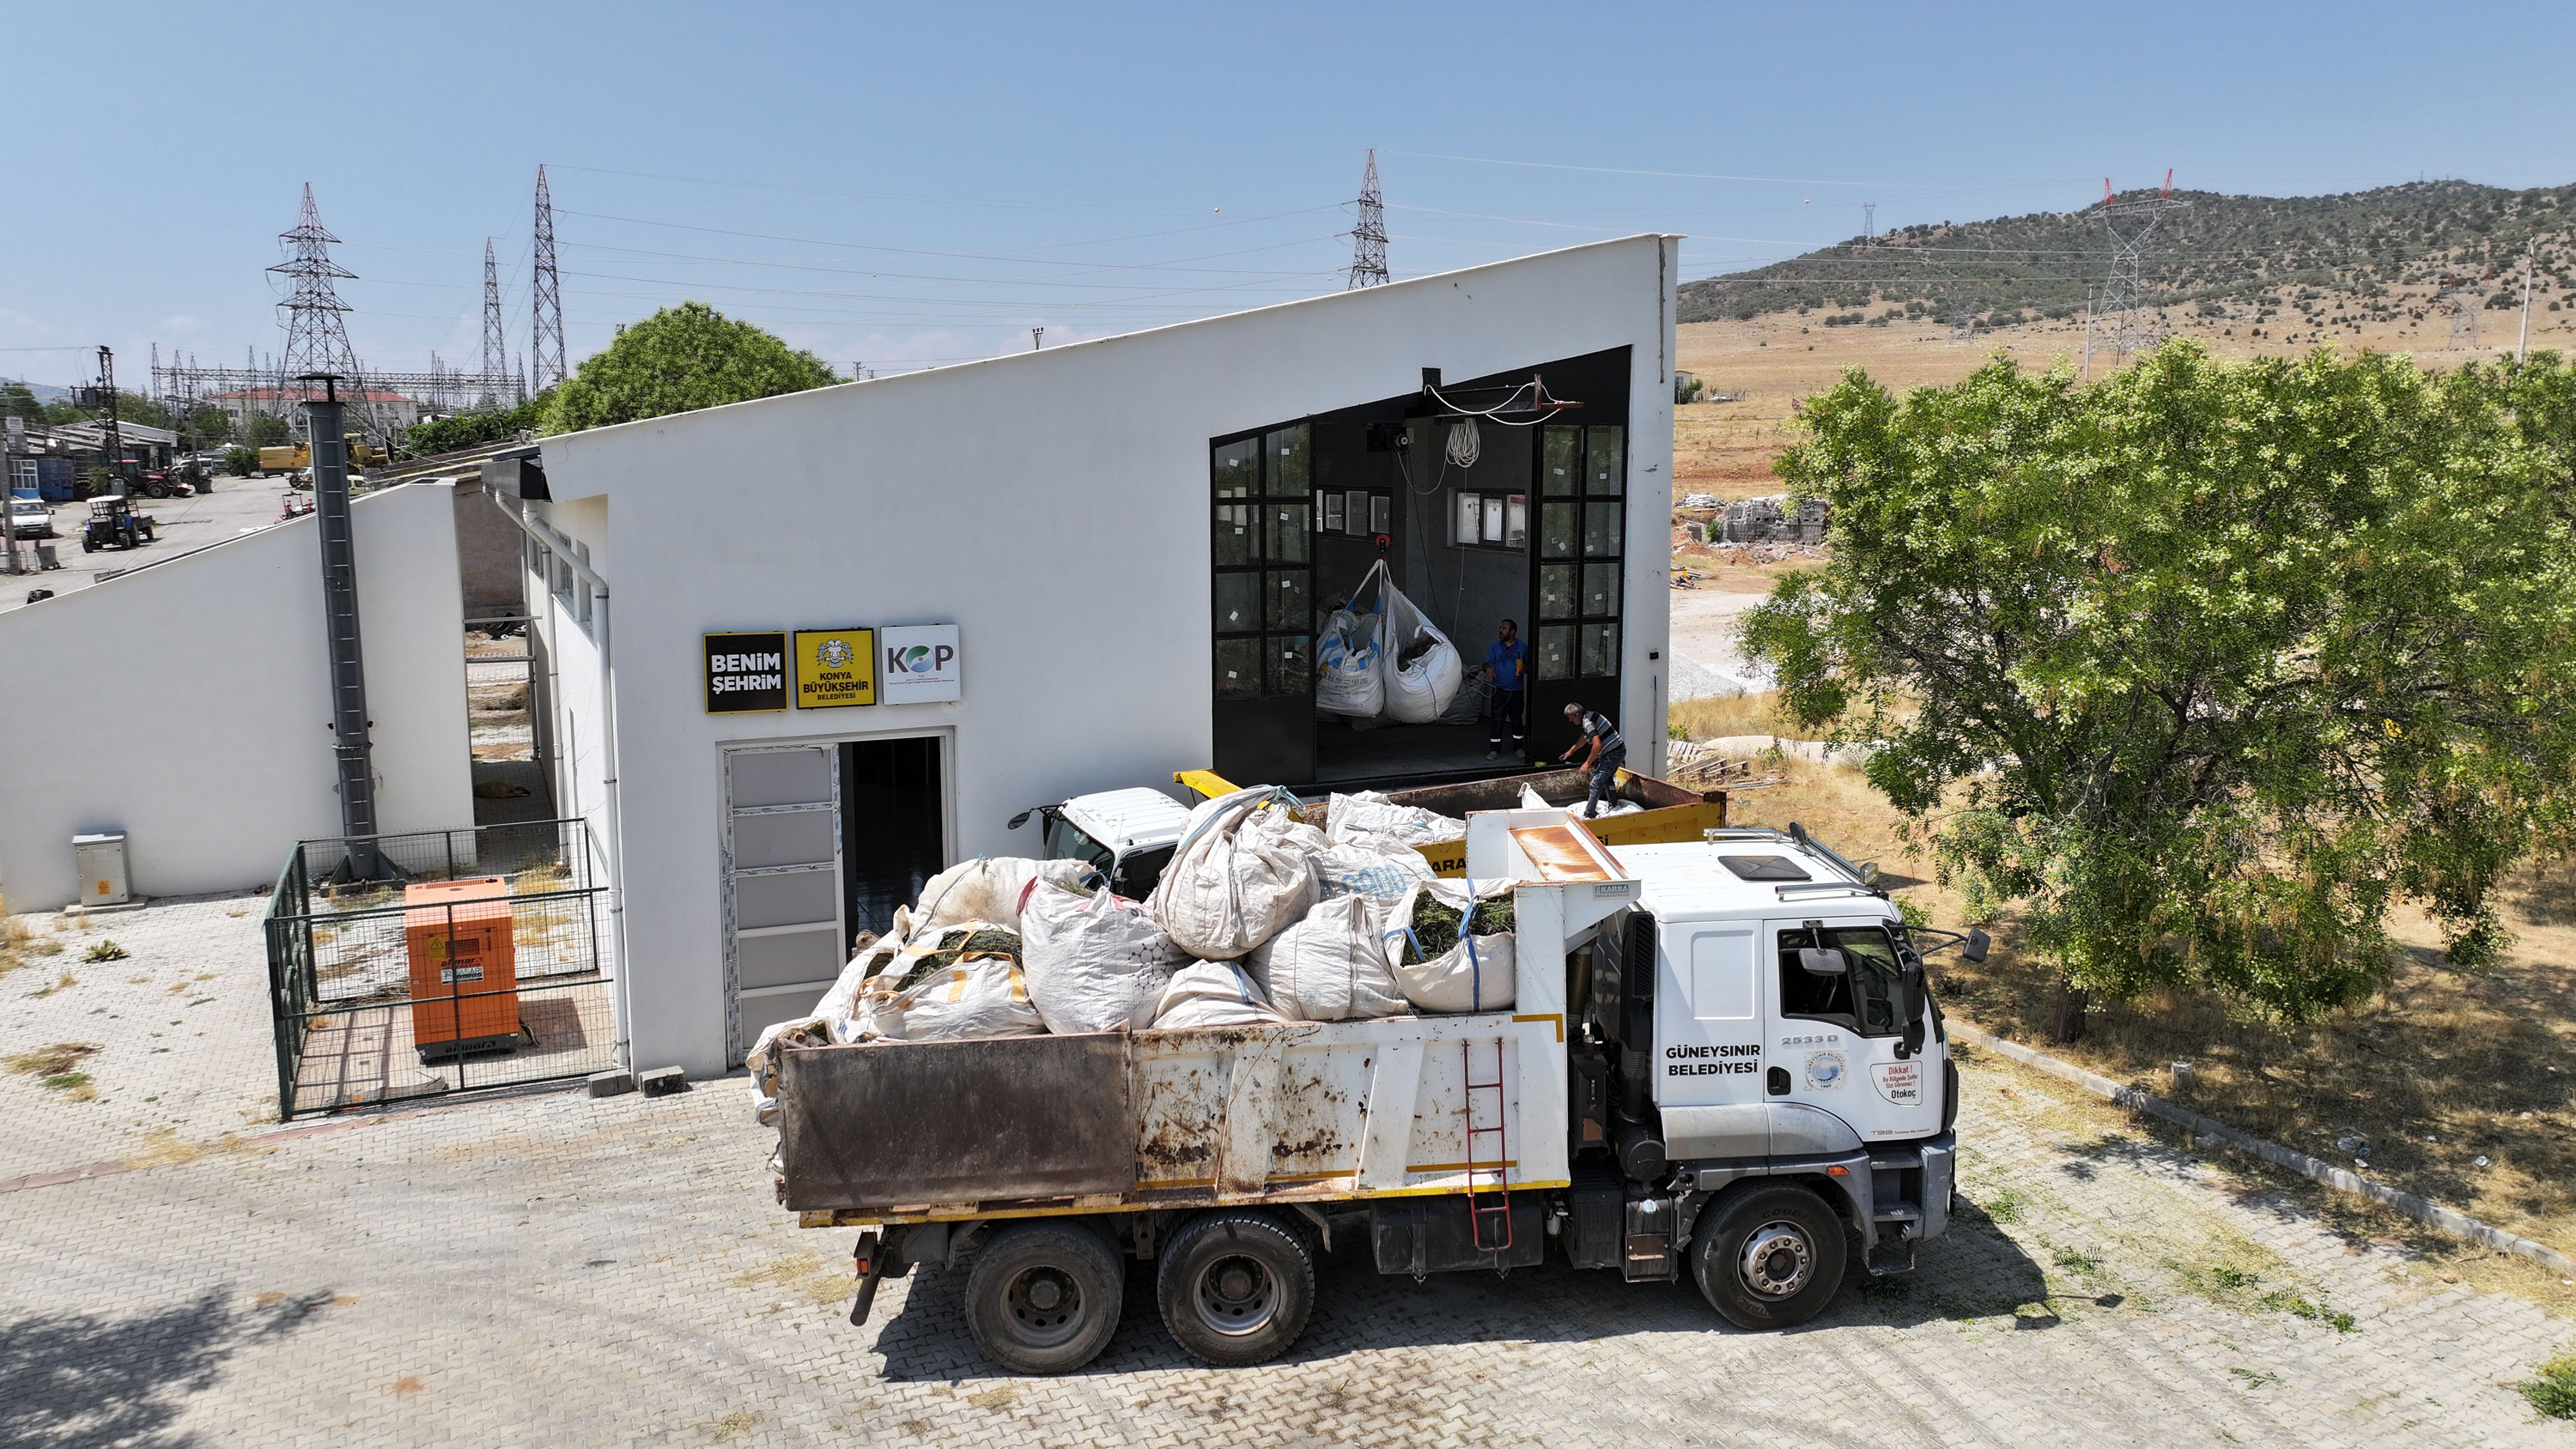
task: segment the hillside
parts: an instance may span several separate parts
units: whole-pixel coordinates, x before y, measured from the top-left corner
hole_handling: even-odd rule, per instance
[[[2333,196],[2279,198],[2178,191],[2144,253],[2148,294],[2167,307],[2255,322],[2294,308],[2310,323],[2420,318],[2425,297],[2453,282],[2492,288],[2484,306],[2518,307],[2521,260],[2527,248],[2534,256],[2535,308],[2557,309],[2556,295],[2576,280],[2576,186],[2511,191],[2457,181],[2434,181]],[[1977,322],[1989,326],[2080,316],[2107,276],[2111,249],[2100,202],[2079,211],[1911,227],[1871,239],[1860,238],[1760,268],[1681,286],[1679,320],[1693,322],[1822,311],[1831,326]],[[2153,190],[2120,194],[2122,207],[2155,199]]]

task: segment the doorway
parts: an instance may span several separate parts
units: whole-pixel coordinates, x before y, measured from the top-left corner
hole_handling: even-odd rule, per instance
[[[896,906],[909,903],[946,861],[946,838],[941,738],[915,738],[733,747],[724,755],[725,825],[722,850],[728,1061],[739,1062],[767,1025],[807,1015],[840,976],[856,931],[884,932]]]

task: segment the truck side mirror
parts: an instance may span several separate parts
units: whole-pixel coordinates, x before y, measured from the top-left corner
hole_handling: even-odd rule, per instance
[[[1987,933],[1978,929],[1971,929],[1962,950],[1962,956],[1968,961],[1982,963],[1987,959],[1991,939]]]
[[[1800,949],[1800,964],[1806,972],[1816,975],[1847,975],[1848,965],[1843,952],[1838,949],[1805,947]]]

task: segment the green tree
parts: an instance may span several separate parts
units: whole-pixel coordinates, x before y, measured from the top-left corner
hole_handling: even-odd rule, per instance
[[[291,441],[292,431],[285,420],[265,412],[249,413],[244,433],[246,443],[253,448],[285,445]]]
[[[705,304],[689,301],[624,328],[607,349],[585,360],[574,376],[560,386],[546,412],[544,431],[558,433],[699,409],[829,385],[836,380],[828,366],[809,353],[790,349],[773,335],[753,325],[729,320]]]
[[[11,381],[0,385],[0,415],[14,415],[32,422],[42,422],[46,416],[43,405],[36,399],[31,389],[22,381]]]
[[[234,446],[225,451],[223,462],[226,471],[234,476],[249,477],[256,469],[259,462],[255,449],[244,446]]]
[[[550,389],[514,408],[494,411],[462,413],[416,424],[405,431],[403,442],[404,451],[413,456],[427,456],[502,441],[539,427],[554,390]]]
[[[1803,408],[1803,436],[1777,465],[1799,495],[1831,501],[1831,565],[1781,582],[1746,622],[1748,650],[1775,668],[1790,712],[1843,738],[1884,740],[1867,774],[1929,837],[1941,872],[1977,898],[2024,901],[2025,941],[2063,974],[2058,1034],[2077,1035],[2087,991],[2125,997],[2165,983],[2214,989],[2259,1012],[2296,1020],[2354,1002],[2387,972],[2386,912],[2399,897],[2419,899],[2447,926],[2454,962],[2474,968],[2506,942],[2489,894],[2522,859],[2570,844],[2576,750],[2576,374],[2551,357],[2436,376],[2385,356],[2222,363],[2179,341],[2100,385],[1996,362],[1958,385],[1895,396],[1856,372]]]
[[[201,404],[192,411],[187,422],[197,447],[203,448],[226,442],[232,437],[232,423],[230,415],[223,409],[212,404]]]

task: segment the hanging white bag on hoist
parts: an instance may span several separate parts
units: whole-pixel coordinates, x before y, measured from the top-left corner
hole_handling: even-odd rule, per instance
[[[1448,708],[1460,685],[1464,670],[1457,649],[1440,629],[1399,591],[1390,586],[1385,589],[1387,616],[1385,645],[1392,668],[1386,679],[1386,713],[1399,723],[1424,724],[1434,722]]]

